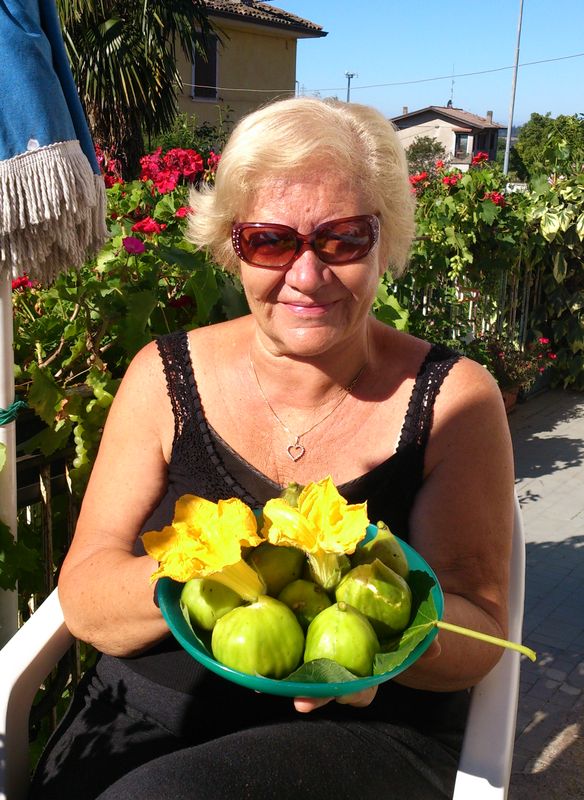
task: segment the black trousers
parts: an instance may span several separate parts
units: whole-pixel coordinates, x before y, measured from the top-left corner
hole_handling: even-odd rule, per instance
[[[398,798],[412,800],[437,800],[452,796],[467,705],[466,693],[445,696],[438,717],[448,716],[437,731],[435,704],[442,702],[441,696],[397,688],[393,714],[387,722],[387,697],[376,710],[377,698],[368,709],[353,709],[333,702],[306,716],[295,711],[290,698],[275,698],[251,692],[216,678],[199,699],[155,684],[117,660],[103,657],[81,682],[69,710],[47,746],[35,772],[29,800],[233,800],[239,798],[258,800],[317,798],[321,800]],[[419,715],[427,704],[430,724],[413,727],[400,718]]]

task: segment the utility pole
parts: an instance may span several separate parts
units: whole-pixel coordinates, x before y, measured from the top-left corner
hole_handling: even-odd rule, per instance
[[[506,176],[508,174],[509,166],[510,145],[511,141],[516,89],[517,77],[519,58],[521,31],[522,26],[523,0],[520,0],[519,11],[515,60],[512,83],[512,88],[508,122],[507,134],[505,150],[503,171]]]
[[[347,71],[346,73],[345,71],[345,76],[347,79],[347,93],[346,102],[349,103],[350,101],[350,85],[351,79],[359,76],[355,73],[352,73]]]

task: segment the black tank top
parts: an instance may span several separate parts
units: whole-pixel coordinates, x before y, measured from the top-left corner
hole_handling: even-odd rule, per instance
[[[161,337],[157,342],[164,369],[175,422],[174,442],[168,472],[167,490],[159,505],[145,522],[142,531],[161,529],[172,522],[176,500],[187,492],[215,501],[237,496],[253,508],[262,507],[268,499],[278,496],[282,488],[262,474],[230,448],[206,421],[199,396],[186,333],[181,331]],[[425,447],[431,429],[434,401],[448,372],[460,356],[442,345],[433,345],[426,355],[416,378],[396,451],[386,460],[365,474],[337,488],[350,504],[367,501],[369,519],[373,521],[384,520],[395,534],[407,541],[409,536],[409,516],[416,495],[423,481]],[[170,635],[159,644],[138,656],[121,660],[134,671],[155,682],[184,693],[207,693],[215,687],[221,694],[247,691],[231,685],[209,672],[184,651]]]

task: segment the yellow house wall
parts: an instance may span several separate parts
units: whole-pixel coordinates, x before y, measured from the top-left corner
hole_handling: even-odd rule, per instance
[[[221,113],[224,119],[228,110],[230,122],[236,122],[244,115],[276,97],[289,96],[295,93],[296,60],[297,46],[296,39],[261,32],[229,28],[224,21],[215,22],[220,25],[224,42],[218,46],[217,72],[218,100],[190,98],[191,66],[181,51],[178,62],[179,69],[185,90],[179,96],[179,108],[181,112],[196,116],[198,123],[206,122],[213,125],[218,123]]]

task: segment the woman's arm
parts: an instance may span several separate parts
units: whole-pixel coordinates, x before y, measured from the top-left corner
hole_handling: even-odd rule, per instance
[[[507,602],[513,518],[513,462],[510,435],[499,388],[488,372],[476,363],[465,359],[456,364],[443,384],[435,403],[432,431],[426,450],[424,483],[417,496],[410,520],[410,543],[435,569],[445,595],[445,620],[505,639],[507,628]],[[453,691],[473,686],[493,667],[502,654],[501,648],[442,630],[428,650],[415,664],[394,680],[404,685],[431,691]],[[375,688],[337,698],[338,702],[365,707],[374,700]],[[301,712],[309,712],[330,701],[323,698],[295,698],[295,708]]]
[[[507,603],[513,519],[513,489],[514,481],[512,448],[506,416],[497,384],[483,367],[464,359],[454,367],[436,399],[433,428],[426,452],[426,478],[416,500],[410,521],[410,542],[428,561],[437,574],[445,595],[445,620],[502,638],[507,636]],[[501,648],[441,630],[438,638],[440,653],[428,659],[423,658],[395,680],[405,685],[435,691],[447,691],[470,687],[476,683],[495,665],[502,653]]]
[[[144,348],[132,361],[113,402],[103,434],[98,454],[84,498],[74,538],[62,568],[59,580],[59,593],[67,624],[74,636],[92,644],[105,653],[124,656],[134,654],[161,639],[169,631],[153,599],[153,587],[148,579],[157,566],[149,556],[134,556],[133,550],[141,526],[159,502],[166,487],[167,464],[172,444],[174,425],[161,362],[156,346],[153,342]]]

